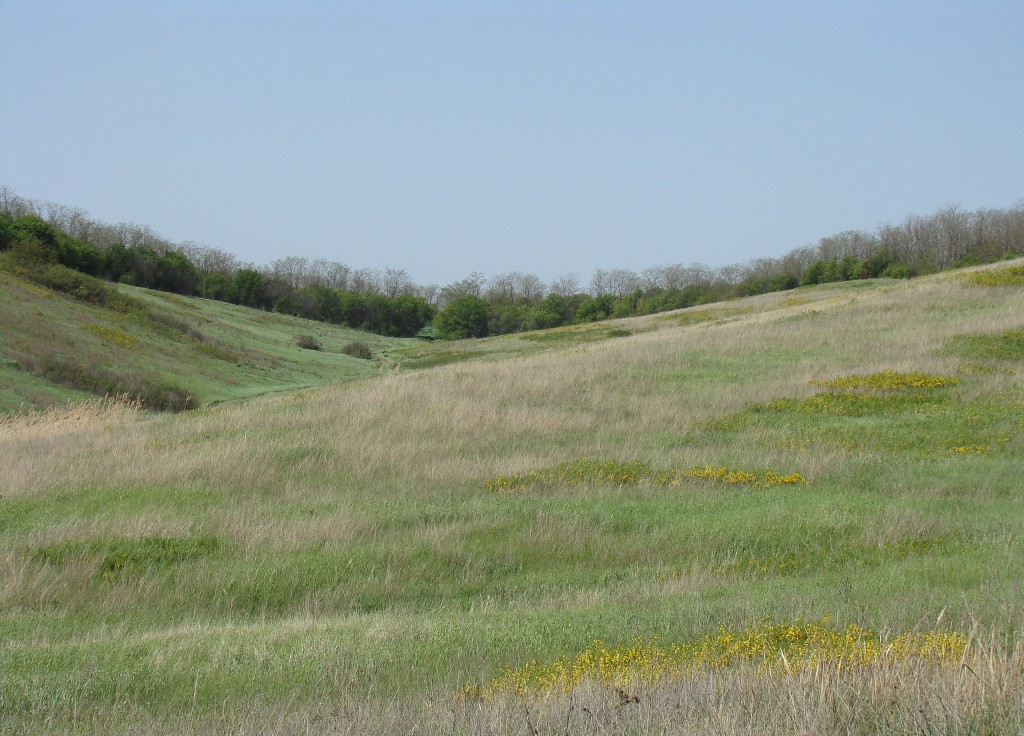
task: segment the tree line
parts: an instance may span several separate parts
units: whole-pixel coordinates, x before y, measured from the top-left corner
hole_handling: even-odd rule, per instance
[[[546,284],[533,273],[509,272],[488,278],[478,272],[445,286],[414,284],[405,269],[353,269],[337,261],[286,256],[263,267],[241,261],[231,253],[189,242],[174,244],[146,227],[128,223],[108,224],[93,220],[78,208],[21,198],[8,187],[0,186],[0,251],[13,250],[17,258],[54,263],[107,280],[295,315],[392,336],[434,335],[449,339],[501,334],[652,313],[814,284],[880,277],[904,278],[1024,254],[1024,201],[1011,208],[968,210],[949,205],[928,216],[910,215],[901,224],[880,226],[873,231],[851,230],[821,238],[816,244],[798,247],[777,258],[767,257],[715,268],[698,263],[652,266],[638,273],[627,269],[595,270],[585,285],[572,273]]]

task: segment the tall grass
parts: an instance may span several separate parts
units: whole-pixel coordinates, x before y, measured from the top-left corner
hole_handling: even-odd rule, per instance
[[[1014,356],[998,358],[999,371],[962,370],[987,358],[950,349],[960,335],[1020,330],[1024,289],[976,287],[960,279],[937,277],[861,290],[806,289],[799,304],[773,294],[744,301],[720,319],[629,319],[630,335],[572,345],[507,337],[472,345],[481,358],[167,417],[97,403],[78,420],[70,415],[12,417],[0,426],[0,612],[6,632],[0,650],[0,723],[8,728],[41,732],[103,732],[131,726],[139,733],[257,732],[620,733],[1012,732],[1021,725],[1022,512],[1019,480],[1024,401]],[[902,661],[852,673],[829,667],[771,678],[737,667],[626,693],[591,683],[570,694],[527,704],[513,697],[474,702],[455,697],[464,684],[488,682],[508,668],[575,655],[597,638],[616,646],[636,639],[697,640],[724,627],[744,628],[763,619],[823,618],[889,633],[939,629],[973,633],[962,667]],[[614,482],[584,473],[580,483],[540,482],[515,495],[489,492],[486,480],[565,468],[581,457],[611,468],[681,469],[668,483]],[[722,484],[695,471],[703,468],[800,474],[807,484]],[[870,376],[931,376],[946,385],[888,389]],[[103,575],[111,552],[126,551],[132,562],[123,573]],[[171,554],[177,545],[202,542],[202,554]]]

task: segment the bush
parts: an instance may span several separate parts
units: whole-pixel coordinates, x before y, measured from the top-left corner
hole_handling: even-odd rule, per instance
[[[16,241],[8,250],[6,256],[9,262],[18,267],[39,268],[57,263],[57,255],[53,248],[46,245],[36,238],[29,236]]]
[[[149,410],[177,412],[184,411],[195,406],[190,393],[183,388],[167,384],[157,375],[146,375],[129,370],[117,370],[66,357],[54,352],[27,358],[24,362],[25,368],[34,375],[40,376],[56,384],[100,395],[116,396],[125,394],[138,401],[141,406]]]
[[[371,359],[372,355],[370,347],[365,343],[361,341],[354,341],[349,343],[343,348],[341,352],[347,355],[357,358],[367,360]]]
[[[321,344],[311,335],[301,335],[296,338],[296,342],[299,347],[304,349],[320,351],[322,348]]]
[[[468,295],[453,300],[444,310],[435,316],[434,324],[441,339],[461,339],[487,336],[490,307],[488,302],[476,296]]]
[[[911,266],[906,264],[901,264],[897,265],[891,265],[884,270],[881,275],[884,277],[896,279],[909,279],[914,275]]]

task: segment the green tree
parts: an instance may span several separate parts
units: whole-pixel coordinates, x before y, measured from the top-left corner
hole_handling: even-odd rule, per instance
[[[406,294],[399,296],[392,301],[392,320],[396,335],[403,337],[413,337],[430,322],[436,314],[436,309],[422,298]]]
[[[486,336],[488,332],[489,306],[487,300],[471,295],[467,295],[455,299],[442,311],[435,316],[433,321],[439,336],[444,339],[461,339]]]
[[[575,323],[580,324],[603,320],[609,318],[614,307],[615,298],[610,295],[602,295],[581,303],[575,313]]]
[[[14,229],[14,220],[7,212],[0,212],[0,251],[3,251],[10,247],[16,240],[16,235]]]
[[[252,269],[239,269],[234,278],[230,291],[231,301],[245,306],[268,309],[270,305],[269,296],[265,277],[257,271]]]

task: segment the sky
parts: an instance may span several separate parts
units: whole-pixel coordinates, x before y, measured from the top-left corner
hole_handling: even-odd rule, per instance
[[[143,223],[173,242],[195,241],[261,265],[286,256],[334,259],[355,268],[403,268],[417,284],[447,284],[473,273],[531,272],[548,281],[572,272],[585,282],[594,270],[699,262],[715,266],[774,256],[846,229],[871,229],[948,206],[1006,208],[1024,201],[1024,3],[1017,0],[708,1],[512,0],[321,1],[307,0],[0,0],[0,181],[24,197],[80,207],[99,221]]]

